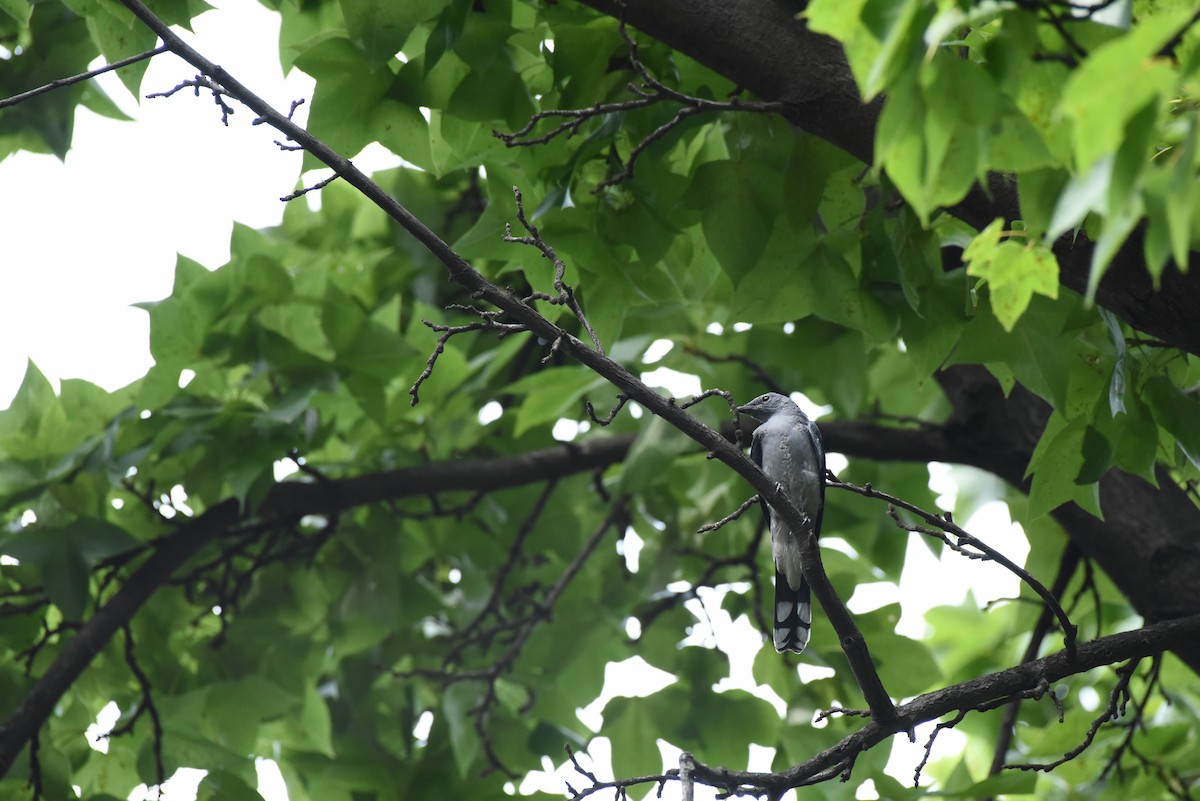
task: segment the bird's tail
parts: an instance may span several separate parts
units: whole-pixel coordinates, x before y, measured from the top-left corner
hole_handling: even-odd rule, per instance
[[[791,651],[797,653],[803,652],[809,641],[811,622],[811,604],[810,589],[807,581],[801,577],[799,587],[794,589],[790,586],[783,572],[776,570],[773,638],[774,646],[778,652]]]

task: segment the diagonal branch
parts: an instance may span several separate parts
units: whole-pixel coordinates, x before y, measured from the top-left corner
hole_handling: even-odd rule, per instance
[[[31,90],[0,100],[0,109],[14,106],[45,93],[72,85],[153,57],[167,51],[169,47],[162,45],[151,50],[122,59],[99,68],[66,78],[61,78]]]
[[[889,511],[897,525],[906,530],[939,538],[954,550],[971,558],[982,558],[1000,564],[1023,581],[1041,597],[1047,609],[1051,611],[1058,620],[1064,634],[1064,644],[1069,655],[1075,652],[1077,628],[1069,619],[1055,595],[1027,571],[953,522],[948,512],[944,517],[933,514],[897,497],[876,490],[869,484],[863,487],[835,480],[828,480],[827,486],[844,489],[869,498],[881,499],[888,503]],[[937,531],[903,522],[894,512],[895,507],[903,508],[941,530]],[[942,532],[954,536],[958,542],[952,542]],[[963,546],[971,546],[976,552],[966,551]]]
[[[391,217],[444,265],[452,279],[469,290],[473,297],[493,305],[537,335],[614,384],[622,392],[681,431],[748,481],[796,532],[806,530],[804,519],[781,488],[773,482],[739,449],[715,431],[681,409],[672,398],[663,398],[615,360],[592,348],[539,313],[527,301],[489,281],[417,217],[349,161],[303,129],[182,40],[140,0],[121,0],[122,4],[163,39],[170,49],[223,88],[224,92],[252,109],[265,124],[271,125],[328,166]],[[879,677],[864,639],[824,574],[815,537],[801,547],[801,560],[814,594],[837,632],[868,705],[881,723],[889,724],[896,713]]]

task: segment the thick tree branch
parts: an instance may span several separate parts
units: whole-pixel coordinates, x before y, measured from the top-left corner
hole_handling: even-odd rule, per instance
[[[632,437],[622,437],[531,452],[514,458],[445,462],[336,481],[314,482],[277,483],[253,519],[241,516],[238,500],[230,499],[179,526],[158,541],[150,556],[131,574],[120,591],[85,623],[67,644],[17,708],[0,725],[0,776],[5,775],[22,749],[33,738],[65,692],[118,631],[127,625],[143,604],[185,564],[216,539],[238,532],[244,527],[297,521],[308,514],[329,514],[370,503],[456,491],[493,491],[582,472],[622,459],[632,442]]]

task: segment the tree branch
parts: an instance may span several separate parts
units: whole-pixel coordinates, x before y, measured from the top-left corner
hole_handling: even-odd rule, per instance
[[[1005,670],[985,675],[920,696],[897,708],[899,718],[891,725],[881,725],[873,720],[832,746],[802,763],[777,773],[735,771],[698,764],[691,770],[694,781],[721,789],[730,794],[761,795],[774,798],[789,789],[825,781],[842,774],[860,754],[902,730],[902,720],[916,724],[934,720],[948,714],[999,706],[1010,699],[1029,696],[1050,683],[1106,665],[1143,658],[1178,648],[1200,635],[1200,614],[1101,638],[1079,645],[1075,660],[1064,651]],[[663,776],[642,777],[639,783],[658,782]],[[627,780],[606,785],[628,787],[631,783]],[[678,779],[678,771],[668,771],[665,778]]]
[[[153,57],[167,51],[169,49],[164,45],[145,52],[122,59],[99,68],[66,78],[61,78],[31,90],[0,100],[0,109],[17,105],[32,98],[48,92],[69,86]]]
[[[584,472],[623,458],[634,438],[626,436],[526,453],[514,458],[448,462],[325,482],[283,482],[275,485],[254,518],[243,518],[237,499],[229,499],[172,529],[171,533],[159,539],[146,560],[130,575],[119,592],[82,625],[14,711],[0,725],[0,776],[5,775],[23,748],[34,737],[65,692],[118,631],[127,625],[143,604],[185,564],[211,542],[239,531],[242,526],[296,521],[308,514],[331,514],[363,504],[455,491],[492,491]]]
[[[448,270],[449,276],[476,297],[499,309],[552,345],[552,349],[570,356],[614,384],[623,393],[700,444],[704,450],[737,472],[797,531],[805,530],[804,518],[784,492],[741,451],[721,435],[681,409],[672,399],[660,396],[620,364],[548,320],[522,298],[489,282],[434,232],[350,162],[276,110],[225,71],[186,44],[139,0],[120,0],[173,51],[222,87],[223,92],[250,107],[262,120],[296,142],[371,200],[424,246]],[[802,548],[801,558],[814,593],[832,622],[847,653],[868,704],[883,722],[895,713],[872,662],[865,641],[820,569],[820,553],[815,541]]]

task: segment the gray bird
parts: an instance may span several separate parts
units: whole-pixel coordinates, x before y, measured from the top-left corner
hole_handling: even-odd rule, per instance
[[[760,396],[737,410],[762,423],[752,436],[751,457],[769,478],[782,488],[797,509],[812,522],[815,535],[819,536],[824,502],[825,455],[818,427],[788,397],[772,392]],[[773,643],[778,652],[791,651],[801,654],[809,641],[811,621],[810,588],[803,574],[799,553],[799,539],[782,518],[776,516],[764,500],[763,507],[770,528],[773,557],[776,569]]]

